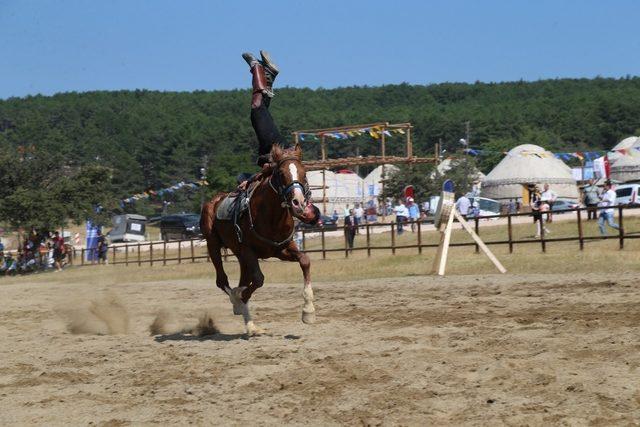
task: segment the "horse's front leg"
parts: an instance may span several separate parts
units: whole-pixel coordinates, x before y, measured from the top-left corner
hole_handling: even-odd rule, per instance
[[[290,261],[297,261],[299,264],[303,273],[304,280],[303,291],[303,296],[304,302],[302,314],[302,321],[307,324],[315,323],[316,318],[315,313],[315,308],[313,303],[314,299],[313,290],[311,285],[310,268],[310,260],[307,254],[300,251],[295,243],[296,242],[290,242],[286,248],[282,250],[278,257],[283,260]]]

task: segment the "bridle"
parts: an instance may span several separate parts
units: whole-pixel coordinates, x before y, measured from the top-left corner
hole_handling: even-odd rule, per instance
[[[297,187],[304,195],[305,205],[311,197],[311,192],[307,183],[304,184],[297,180],[292,181],[290,184],[286,185],[283,182],[282,172],[280,170],[283,163],[289,161],[299,161],[299,159],[295,157],[285,157],[277,162],[273,168],[273,172],[269,178],[268,182],[273,191],[281,198],[281,207],[291,209],[292,207],[289,198],[290,193]]]
[[[311,193],[308,184],[304,184],[297,180],[295,180],[286,186],[283,182],[282,172],[280,172],[280,168],[285,161],[299,161],[298,157],[285,157],[277,162],[272,168],[273,171],[267,182],[273,191],[278,195],[281,200],[281,208],[292,209],[291,203],[288,198],[290,193],[297,187],[303,192],[305,200],[305,206],[311,196]],[[281,241],[275,241],[264,237],[259,234],[255,228],[251,212],[251,208],[249,205],[248,213],[250,229],[255,237],[261,241],[277,248],[282,247],[289,243],[293,238],[295,234],[295,227],[293,227],[287,238]]]

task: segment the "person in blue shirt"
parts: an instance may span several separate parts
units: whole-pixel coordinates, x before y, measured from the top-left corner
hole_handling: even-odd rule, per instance
[[[412,197],[408,197],[407,200],[407,206],[409,215],[409,219],[411,222],[411,231],[414,232],[414,227],[415,229],[416,225],[415,221],[418,221],[420,217],[420,212],[418,204],[417,205]]]

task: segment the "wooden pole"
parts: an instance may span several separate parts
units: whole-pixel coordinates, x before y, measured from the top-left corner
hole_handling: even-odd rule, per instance
[[[475,231],[475,233],[479,235],[479,217],[476,216],[474,219]],[[479,246],[477,243],[475,246],[475,253],[479,253]]]
[[[576,210],[577,214],[578,235],[579,243],[579,247],[581,251],[584,249],[584,244],[583,229],[581,215],[581,211],[579,208]]]
[[[499,261],[480,238],[474,231],[464,218],[458,213],[456,209],[452,209],[453,213],[458,220],[465,229],[472,237],[476,241],[483,251],[501,273],[505,273],[507,271]]]
[[[150,244],[150,252],[149,250],[150,256],[150,265],[153,266],[153,241],[151,241]]]
[[[412,147],[411,132],[411,128],[409,125],[406,129],[407,152],[407,157],[409,157],[409,158],[413,156]]]
[[[323,215],[327,215],[327,208],[326,203],[327,205],[326,182],[326,169],[322,168],[322,197]],[[323,134],[321,137],[321,153],[322,161],[326,161],[327,154],[326,151],[326,144],[325,137]]]
[[[163,265],[166,266],[167,258],[166,252],[166,248],[167,246],[166,241],[163,241]]]
[[[509,249],[509,253],[513,253],[513,245],[512,226],[512,217],[509,213],[507,217],[508,221],[508,235]]]
[[[396,252],[395,243],[395,223],[391,223],[391,238],[392,254],[396,255],[395,254]]]
[[[124,247],[125,249],[125,265],[128,266],[129,264],[129,255],[128,246],[126,243]]]
[[[182,241],[180,240],[178,240],[178,264],[181,264],[181,245]]]
[[[440,242],[432,268],[432,272],[441,276],[444,276],[445,272],[447,259],[454,216],[454,213],[456,210],[454,206],[451,211],[447,220],[447,224],[444,231],[440,233]]]
[[[366,226],[366,236],[367,254],[369,258],[371,255],[371,251],[370,232],[370,224],[367,223]]]
[[[622,206],[618,206],[619,218],[619,223],[618,221],[619,229],[619,248],[620,250],[624,249],[624,239],[623,218],[623,208]]]
[[[541,214],[539,221],[540,229],[540,237],[542,250],[543,254],[545,251],[546,253],[545,229],[543,217],[545,216]]]
[[[421,219],[418,219],[417,224],[417,229],[418,237],[417,235],[418,247],[418,253],[421,254],[422,254],[422,245],[421,226]]]
[[[137,258],[138,266],[141,266],[141,246],[139,242],[137,245]]]
[[[191,261],[193,263],[195,263],[194,243],[193,238],[190,239],[190,243]]]
[[[321,236],[322,254],[323,260],[326,259],[326,255],[325,240],[325,231],[323,228],[321,231]]]

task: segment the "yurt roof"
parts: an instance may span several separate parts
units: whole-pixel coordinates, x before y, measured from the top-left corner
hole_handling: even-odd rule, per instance
[[[371,171],[364,179],[365,183],[370,184],[376,184],[380,183],[382,177],[382,173],[383,165],[380,165]],[[387,178],[392,174],[397,172],[399,169],[398,167],[391,164],[385,164],[384,167]]]
[[[523,144],[510,150],[507,154],[489,174],[485,177],[484,185],[491,185],[525,183],[575,183],[572,174],[571,169],[559,159],[555,158],[553,154],[538,146],[530,144]]]
[[[624,139],[617,144],[613,147],[613,150],[632,148],[636,147],[640,147],[640,137],[635,136],[631,136]]]
[[[640,164],[640,141],[640,137],[632,136],[624,139],[614,146],[611,152],[608,153],[608,157],[612,164],[612,168],[617,167],[625,167],[636,166]],[[628,149],[627,153],[623,154],[615,151],[615,150]]]

